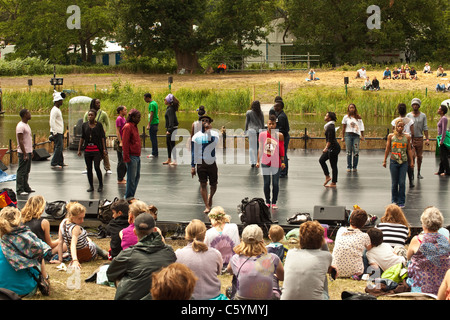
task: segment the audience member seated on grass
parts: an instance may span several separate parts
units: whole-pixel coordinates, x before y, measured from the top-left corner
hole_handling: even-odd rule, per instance
[[[449,271],[448,269],[444,278],[438,292],[437,297],[438,300],[450,300],[450,268]]]
[[[0,212],[0,288],[11,290],[21,297],[29,297],[34,295],[37,291],[37,284],[31,273],[38,277],[38,271],[33,268],[40,269],[44,277],[48,279],[48,275],[45,269],[45,264],[44,257],[51,254],[51,250],[50,246],[36,236],[28,227],[21,224],[22,217],[20,211],[14,207],[5,207]]]
[[[349,221],[351,227],[340,227],[336,235],[335,243],[332,255],[333,257],[332,265],[337,271],[337,276],[342,278],[351,277],[358,281],[364,272],[363,254],[366,249],[369,249],[371,244],[369,236],[364,232],[360,230],[366,224],[368,217],[367,212],[361,209],[356,209],[351,213]]]
[[[308,73],[308,78],[306,78],[306,81],[315,81],[320,80],[319,78],[315,76],[316,72],[315,73],[314,69],[311,69]]]
[[[66,243],[71,260],[71,266],[75,268],[81,268],[81,263],[91,261],[95,259],[99,256],[104,259],[108,259],[108,252],[102,249],[88,237],[85,229],[81,226],[84,221],[86,210],[84,206],[77,202],[70,202],[66,205],[67,211],[66,218],[60,222],[58,236],[59,234],[58,256],[59,262],[63,262],[63,243]]]
[[[426,62],[423,70],[423,73],[427,73],[431,74],[432,73],[431,68],[431,67],[428,62]]]
[[[218,206],[212,208],[208,215],[212,227],[206,231],[205,240],[207,246],[217,249],[221,253],[223,261],[223,268],[226,268],[230,260],[234,253],[233,248],[239,244],[240,240],[238,226],[234,223],[230,223],[231,217],[227,215],[222,207]]]
[[[444,83],[442,84],[437,84],[436,87],[436,92],[442,92],[440,91],[444,92],[446,91],[446,87]],[[450,89],[450,84],[449,87]]]
[[[411,80],[418,80],[417,71],[416,72],[415,67],[411,67],[411,69],[409,73],[410,79]]]
[[[111,238],[110,242],[109,259],[110,261],[122,251],[120,232],[129,226],[128,218],[129,212],[129,203],[125,199],[121,199],[111,204],[111,209],[113,214],[113,218],[106,227],[106,231],[107,235]]]
[[[365,80],[364,85],[362,89],[365,90],[373,90],[373,87],[369,77],[368,76]]]
[[[361,67],[361,68],[357,70],[356,76],[355,79],[362,78],[362,79],[366,79],[367,77],[366,71],[365,67]]]
[[[405,216],[402,209],[398,205],[394,204],[391,204],[386,207],[384,214],[380,219],[380,223],[376,226],[383,232],[383,243],[387,243],[393,248],[397,246],[401,246],[404,247],[406,242],[410,235],[410,225]]]
[[[52,255],[56,254],[58,250],[59,239],[54,241],[50,235],[50,224],[49,220],[40,216],[44,213],[46,206],[46,202],[43,196],[37,195],[29,198],[24,206],[21,211],[22,217],[22,223],[30,228],[31,231],[35,233],[38,238],[48,244],[52,249]],[[67,246],[63,243],[63,252],[67,252]],[[51,258],[50,254],[47,258]],[[54,261],[57,263],[59,261]]]
[[[280,298],[278,291],[274,290],[273,281],[273,274],[277,276],[278,281],[284,281],[284,270],[283,265],[277,255],[268,253],[264,242],[262,229],[257,225],[252,224],[245,227],[242,233],[242,242],[234,248],[235,254],[231,259],[227,269],[228,272],[233,275],[233,291],[231,298],[237,300],[276,300]]]
[[[121,245],[122,249],[126,249],[131,246],[138,242],[138,238],[134,232],[134,219],[142,213],[150,213],[155,220],[157,208],[153,206],[148,206],[145,202],[138,200],[133,201],[129,207],[128,220],[128,226],[120,231],[119,235],[121,239]],[[162,235],[161,230],[156,226],[157,233],[158,231]],[[164,238],[161,239],[164,241]]]
[[[269,230],[268,236],[271,241],[266,247],[269,253],[273,253],[277,255],[283,263],[284,263],[288,249],[281,241],[285,238],[285,233],[283,228],[277,224],[272,224]]]
[[[395,67],[392,73],[393,74],[392,78],[393,80],[400,79],[400,74],[401,68],[399,67],[396,68]]]
[[[327,277],[331,264],[332,260],[332,254],[323,248],[325,243],[324,228],[316,221],[308,221],[301,224],[299,231],[299,249],[295,248],[288,251],[285,264],[285,274],[282,293],[281,300],[329,300]]]
[[[166,267],[163,268],[159,271],[152,274],[152,282],[151,295],[154,300],[190,300],[194,298],[193,294],[196,284],[197,278],[193,271],[183,264],[175,262]]]
[[[372,81],[372,89],[375,91],[379,91],[380,89],[380,87],[378,79],[375,76]]]
[[[441,66],[443,65],[440,65],[437,70],[437,77],[443,77],[447,76],[447,72],[446,74],[443,67]]]
[[[121,251],[111,262],[108,268],[107,273],[108,280],[115,283],[116,289],[115,300],[130,300],[151,299],[150,291],[152,287],[152,274],[176,261],[176,256],[172,248],[164,243],[160,234],[155,227],[155,221],[151,214],[145,212],[138,215],[134,221],[134,231],[139,239],[138,243],[128,248]]]
[[[204,223],[198,219],[194,219],[187,225],[185,232],[185,239],[189,242],[186,246],[175,251],[177,262],[184,264],[193,271],[197,279],[194,290],[191,297],[196,300],[221,299],[226,297],[220,293],[221,287],[221,283],[218,277],[222,271],[222,256],[220,252],[212,247],[208,247],[204,242],[205,235],[207,229]]]
[[[389,67],[386,67],[385,71],[383,73],[383,80],[387,79],[391,79],[392,78],[392,74],[390,70],[389,71]]]
[[[445,236],[438,232],[442,226],[444,220],[441,212],[435,207],[427,207],[421,215],[421,221],[423,232],[412,238],[407,253],[407,259],[409,260],[408,269],[408,277],[407,282],[411,287],[411,292],[416,292],[429,293],[437,295],[440,286],[445,276],[446,271],[450,268],[450,245],[449,241]]]
[[[380,229],[376,228],[371,228],[366,232],[369,236],[371,243],[371,248],[367,250],[366,255],[368,268],[365,273],[371,273],[371,271],[375,271],[375,275],[379,276],[380,278],[382,273],[391,267],[397,264],[402,263],[406,265],[406,260],[404,256],[398,255],[394,253],[394,249],[388,244],[383,242],[383,233]]]
[[[406,79],[406,70],[404,65],[402,65],[400,69],[400,78],[402,79]]]

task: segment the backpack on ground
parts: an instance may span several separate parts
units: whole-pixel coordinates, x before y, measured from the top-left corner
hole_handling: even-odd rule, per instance
[[[98,207],[98,218],[102,223],[107,224],[113,219],[113,213],[111,208],[113,203],[119,201],[119,197],[115,197],[113,201],[112,201],[105,199],[101,201]]]
[[[50,215],[55,219],[60,219],[64,218],[67,212],[66,206],[68,202],[61,200],[56,200],[58,201],[47,202],[46,205],[45,212]]]
[[[241,221],[244,225],[257,224],[259,225],[264,224],[273,224],[269,209],[265,203],[264,199],[260,198],[254,198],[250,200],[247,197],[242,200],[240,205],[238,207],[238,211],[239,217]]]

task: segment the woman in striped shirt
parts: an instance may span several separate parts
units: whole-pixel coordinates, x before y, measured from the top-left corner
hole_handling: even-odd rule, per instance
[[[392,247],[399,246],[404,246],[407,240],[410,235],[410,230],[409,223],[406,218],[402,210],[397,204],[391,204],[386,207],[383,217],[381,217],[380,222],[377,227],[383,232],[383,242],[390,244]]]

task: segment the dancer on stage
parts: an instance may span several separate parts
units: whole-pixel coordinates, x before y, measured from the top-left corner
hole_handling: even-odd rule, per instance
[[[391,202],[396,204],[401,208],[405,208],[405,182],[408,169],[408,162],[410,163],[410,167],[414,168],[411,145],[411,135],[403,133],[405,125],[401,118],[395,122],[395,132],[389,135],[387,141],[383,166],[386,167],[386,161],[389,154],[390,154],[390,166],[389,166],[391,177]]]
[[[327,112],[324,119],[326,123],[324,127],[325,131],[326,142],[326,146],[323,150],[323,153],[320,158],[319,161],[325,176],[325,181],[324,186],[327,187],[336,188],[336,186],[338,175],[338,168],[337,164],[338,160],[338,156],[341,150],[340,146],[336,138],[336,134],[335,123],[337,120],[336,114],[333,112]],[[332,171],[332,178],[330,175],[328,167],[326,163],[327,160],[329,160]],[[330,185],[327,184],[331,181]]]
[[[267,131],[264,131],[259,134],[259,145],[258,156],[256,166],[258,169],[261,164],[264,184],[264,190],[266,205],[274,209],[278,209],[276,204],[277,202],[279,191],[279,180],[281,172],[285,167],[285,151],[284,138],[283,134],[276,129],[277,123],[277,117],[273,114],[269,116],[267,124]],[[272,199],[270,196],[270,189],[271,179],[272,181]]]
[[[193,178],[197,174],[199,179],[201,195],[205,205],[204,213],[209,213],[211,209],[213,197],[217,189],[218,177],[218,169],[216,163],[215,149],[219,140],[219,135],[217,131],[211,130],[212,128],[211,124],[214,120],[205,114],[198,119],[202,122],[202,130],[198,132],[192,137],[191,146],[191,174]],[[210,193],[208,197],[207,185],[208,179],[210,186]]]
[[[176,114],[178,110],[179,105],[179,101],[171,94],[169,94],[165,97],[164,102],[167,107],[165,115],[166,127],[166,140],[168,156],[168,160],[162,163],[165,165],[177,165],[176,161],[175,138],[171,136],[178,128],[178,122]]]
[[[342,139],[345,143],[347,155],[347,172],[353,171],[356,172],[359,160],[360,140],[364,141],[364,124],[360,115],[359,115],[355,104],[351,103],[348,107],[347,113],[344,117],[342,121],[343,128],[342,129]]]
[[[441,138],[439,147],[440,155],[440,159],[439,170],[434,174],[442,176],[450,175],[450,169],[449,165],[448,154],[449,150],[444,143],[448,128],[448,120],[446,116],[448,109],[446,105],[443,104],[439,107],[438,112],[439,116],[441,117],[437,125],[438,129],[438,135],[441,135]]]

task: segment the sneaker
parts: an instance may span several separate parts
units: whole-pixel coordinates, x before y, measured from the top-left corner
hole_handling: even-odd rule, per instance
[[[24,196],[28,195],[28,192],[24,191],[22,192],[20,192],[19,195]]]
[[[87,170],[85,170],[81,172],[83,174],[87,174]]]
[[[110,170],[106,170],[107,175],[108,174],[112,174],[112,171]]]
[[[158,158],[158,156],[152,155],[153,154],[149,155],[146,157],[150,159],[157,158]]]
[[[401,209],[405,208],[405,206],[403,203],[402,205],[398,205],[400,209],[401,207]]]
[[[36,191],[34,189],[30,189],[25,192],[30,193],[32,193]]]
[[[50,167],[53,169],[60,169],[63,167],[59,165],[54,165]]]
[[[279,207],[275,204],[272,204],[272,209],[273,209],[277,210],[278,208]]]

